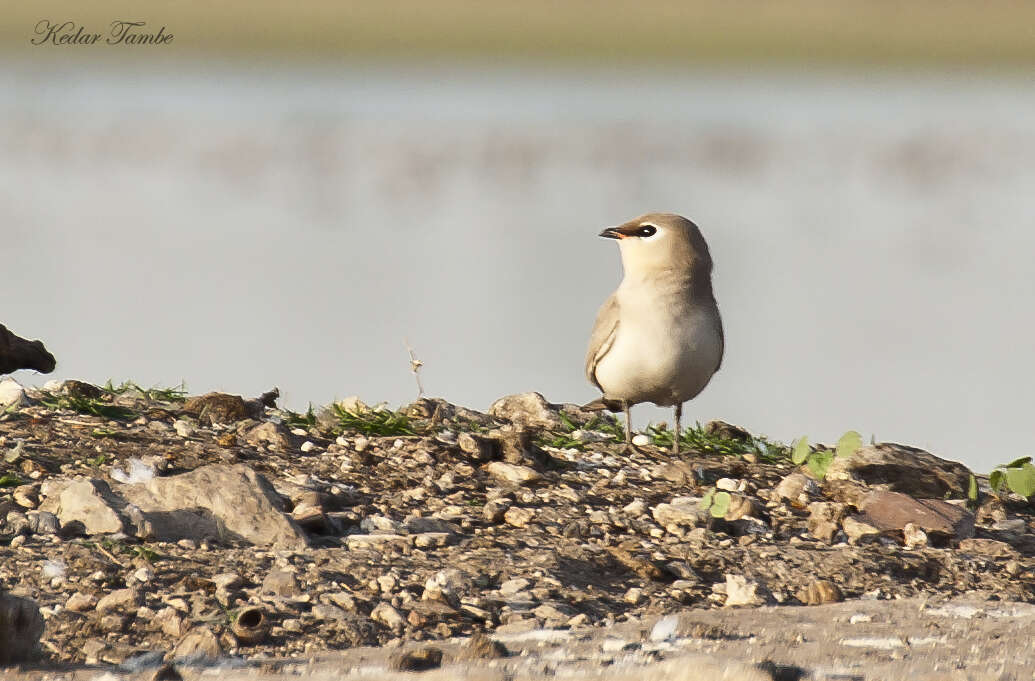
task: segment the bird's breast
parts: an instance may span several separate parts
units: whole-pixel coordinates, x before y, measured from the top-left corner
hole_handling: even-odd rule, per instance
[[[613,399],[625,399],[631,402],[652,402],[664,406],[683,402],[697,395],[706,385],[718,367],[723,353],[721,322],[713,299],[698,302],[681,292],[670,295],[631,287],[618,293],[620,320],[614,346],[598,363],[596,377],[606,396]]]

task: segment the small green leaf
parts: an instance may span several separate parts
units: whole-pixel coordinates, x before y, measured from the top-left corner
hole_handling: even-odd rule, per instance
[[[969,477],[967,497],[971,502],[977,502],[978,498],[978,486],[976,477],[972,474]]]
[[[21,485],[22,481],[18,477],[8,474],[4,474],[6,475],[0,476],[0,488],[9,487],[15,487]]]
[[[809,454],[810,450],[807,436],[804,436],[795,442],[791,457],[792,462],[796,465],[800,465],[805,461]]]
[[[1000,492],[1004,483],[1004,475],[1003,471],[998,469],[991,472],[989,476],[989,481],[991,489],[996,493]]]
[[[853,454],[862,447],[862,437],[857,431],[848,431],[842,435],[837,443],[835,451],[835,455],[839,457],[848,456]]]
[[[1026,456],[1014,460],[1009,463],[1005,465],[1005,468],[1021,468],[1025,464],[1029,463],[1033,460],[1031,456]]]
[[[725,491],[720,491],[715,493],[710,510],[711,515],[716,518],[722,518],[725,516],[729,509],[731,501],[731,495]]]
[[[822,450],[812,454],[809,458],[807,463],[807,467],[817,479],[822,480],[825,476],[828,469],[834,458],[834,453],[828,450]]]
[[[1008,468],[1005,472],[1005,479],[1011,491],[1024,497],[1029,498],[1035,495],[1035,467],[1030,463],[1025,463],[1021,468]]]
[[[715,494],[715,490],[709,490],[701,500],[699,506],[703,510],[707,510],[711,507],[714,494]]]

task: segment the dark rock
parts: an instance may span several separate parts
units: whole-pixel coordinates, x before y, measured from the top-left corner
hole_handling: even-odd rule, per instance
[[[880,490],[873,490],[857,505],[862,514],[859,519],[883,532],[904,530],[907,524],[911,524],[929,534],[935,534],[943,537],[961,539],[974,536],[974,515],[965,508],[937,499],[915,499],[905,494]]]
[[[199,396],[193,397],[186,401],[182,408],[183,413],[196,417],[199,422],[205,424],[231,424],[246,419],[260,419],[266,407],[273,407],[279,395],[279,390],[275,388],[255,399],[246,400],[237,395],[214,392]]]
[[[741,427],[718,420],[713,420],[705,424],[703,428],[704,432],[709,435],[725,439],[741,441],[747,441],[752,439],[750,432]]]
[[[8,374],[21,369],[31,369],[43,373],[51,373],[57,364],[53,355],[47,351],[42,342],[38,340],[29,341],[10,332],[4,325],[0,323],[0,374]]]
[[[7,594],[0,594],[0,664],[10,664],[29,660],[34,655],[44,628],[44,621],[36,604],[31,600]]]
[[[104,395],[104,391],[99,387],[89,383],[77,380],[72,379],[61,382],[60,392],[69,396],[82,399],[96,399],[100,398]]]

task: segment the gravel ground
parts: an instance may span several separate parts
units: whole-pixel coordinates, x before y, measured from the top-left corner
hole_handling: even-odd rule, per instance
[[[864,447],[835,461],[822,479],[787,460],[787,451],[728,424],[708,423],[677,458],[665,451],[663,429],[631,451],[613,440],[613,424],[571,405],[551,405],[536,394],[506,397],[484,414],[427,398],[394,412],[374,412],[354,401],[307,416],[277,410],[273,393],[251,400],[216,394],[185,400],[170,391],[111,390],[70,382],[24,393],[0,418],[0,591],[35,601],[45,622],[38,652],[4,673],[32,678],[94,678],[103,672],[150,678],[165,658],[186,678],[213,673],[213,666],[190,666],[204,657],[220,660],[225,678],[307,674],[387,677],[382,664],[398,669],[428,667],[427,678],[706,678],[851,679],[1030,679],[1033,658],[1025,627],[1031,628],[1035,546],[1028,506],[1021,499],[983,494],[980,506],[964,500],[968,471],[961,466],[897,444]],[[244,470],[256,473],[255,495],[267,495],[299,541],[263,544],[249,534],[243,496],[240,508],[212,505],[201,483],[193,497],[167,499],[164,512],[125,503],[135,490],[204,473],[210,480]],[[118,517],[118,531],[101,531],[77,506],[75,479],[90,483],[86,500]],[[158,521],[180,512],[196,514],[197,524],[167,528]],[[721,493],[730,495],[724,514],[701,506]],[[415,646],[425,657],[399,658]],[[1,655],[26,656],[13,646]]]

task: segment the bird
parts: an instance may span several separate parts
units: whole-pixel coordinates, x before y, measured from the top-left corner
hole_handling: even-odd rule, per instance
[[[606,228],[598,235],[618,242],[624,274],[619,286],[600,308],[590,338],[585,365],[587,379],[602,392],[602,397],[584,406],[589,409],[606,409],[625,412],[625,446],[632,447],[630,406],[648,401],[663,407],[674,407],[675,430],[671,452],[679,454],[679,438],[683,404],[698,395],[721,366],[724,352],[724,332],[711,281],[713,264],[707,243],[697,225],[685,217],[670,213],[649,213],[618,226]]]
[[[44,373],[49,373],[54,370],[56,363],[54,356],[46,350],[42,342],[38,340],[30,341],[13,334],[4,325],[0,323],[0,375],[12,373],[17,370],[24,369],[31,369]]]

